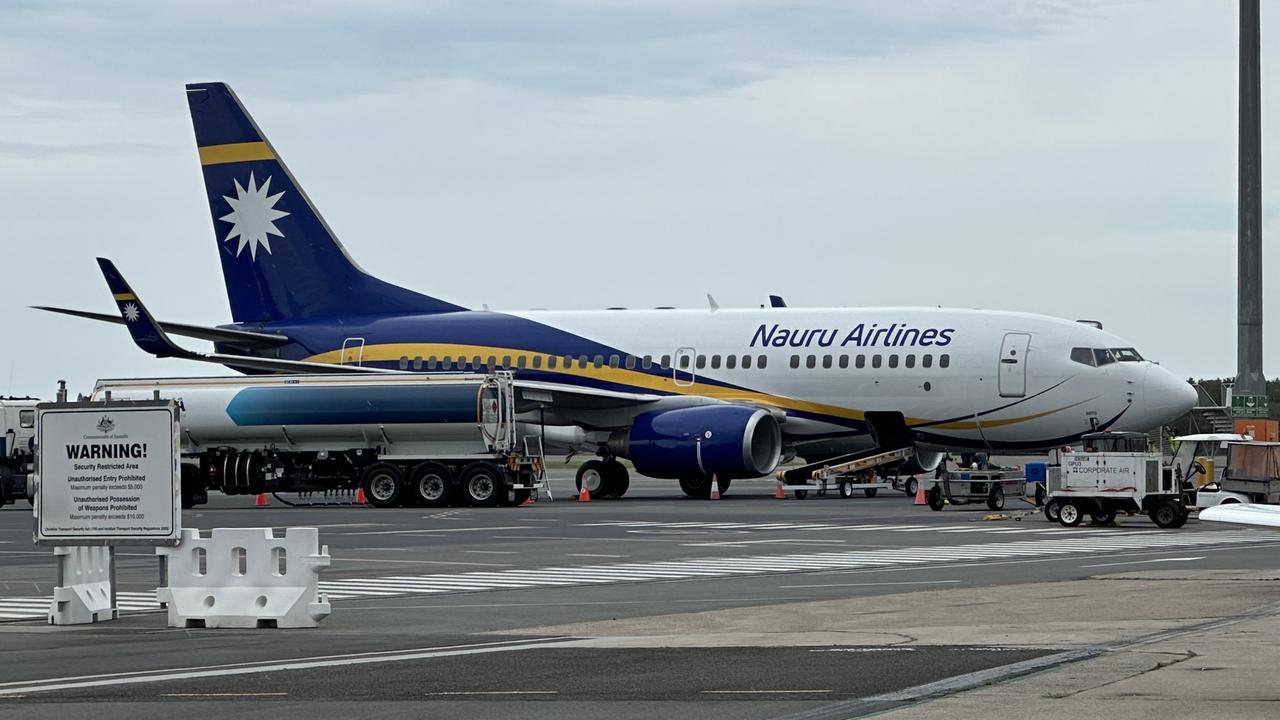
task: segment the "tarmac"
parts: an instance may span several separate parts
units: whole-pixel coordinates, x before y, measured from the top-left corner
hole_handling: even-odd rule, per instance
[[[120,620],[84,627],[50,627],[40,619],[39,598],[51,590],[52,553],[30,545],[30,514],[12,506],[0,512],[0,619],[0,682],[0,718],[229,716],[251,718],[378,717],[602,717],[810,718],[895,717],[1006,718],[1099,711],[1120,718],[1158,715],[1269,718],[1280,712],[1276,635],[1280,621],[1280,535],[1195,522],[1176,532],[1157,530],[1144,517],[1122,518],[1115,528],[1060,528],[1014,504],[998,515],[981,506],[929,511],[896,492],[867,497],[774,500],[771,482],[735,483],[721,502],[687,500],[668,482],[636,478],[627,499],[580,504],[569,500],[572,476],[559,470],[552,479],[557,500],[519,508],[471,509],[253,508],[251,498],[220,498],[185,515],[187,526],[318,526],[335,562],[322,576],[333,596],[333,615],[312,630],[170,630],[147,595],[155,586],[155,560],[142,548],[124,550],[117,567],[122,591],[139,598]]]

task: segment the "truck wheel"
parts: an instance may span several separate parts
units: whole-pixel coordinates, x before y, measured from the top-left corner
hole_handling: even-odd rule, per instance
[[[799,489],[794,491],[794,497],[799,500],[806,499],[808,495],[808,489]]]
[[[1000,485],[993,485],[990,491],[987,501],[987,505],[991,510],[996,511],[1003,509],[1005,502],[1005,497],[1003,489]]]
[[[412,498],[419,504],[426,507],[440,507],[447,504],[450,488],[453,483],[453,476],[448,467],[442,463],[434,462],[423,462],[413,469],[410,476],[410,487]]]
[[[918,487],[918,480],[913,476],[906,481],[904,488],[904,492],[906,495],[914,497],[916,495]]]
[[[879,488],[867,488],[863,490],[865,497],[872,498],[876,496]]]
[[[1044,513],[1047,520],[1051,522],[1059,522],[1059,516],[1062,505],[1061,501],[1057,499],[1050,499],[1044,506]]]
[[[1059,523],[1065,527],[1074,527],[1080,525],[1082,518],[1082,513],[1079,507],[1072,502],[1067,502],[1062,504],[1059,510]]]
[[[839,485],[839,493],[841,497],[847,499],[852,497],[853,491],[852,482],[848,481],[842,481]]]
[[[584,486],[587,490],[590,498],[594,500],[604,497],[608,494],[610,472],[607,464],[599,460],[590,460],[580,465],[575,478],[575,489],[579,494]]]
[[[467,467],[463,472],[461,478],[463,492],[470,505],[478,507],[493,506],[506,497],[507,493],[500,469],[491,463],[487,462],[477,462]]]
[[[1091,523],[1094,525],[1104,526],[1109,525],[1114,521],[1116,514],[1114,510],[1106,509],[1101,509],[1091,513]]]
[[[927,492],[927,502],[931,510],[936,511],[941,511],[944,506],[944,500],[940,486],[936,485]]]
[[[1178,519],[1172,527],[1176,529],[1183,527],[1186,523],[1189,517],[1189,513],[1179,513]]]
[[[361,483],[368,501],[373,507],[384,508],[395,507],[400,503],[402,492],[402,484],[404,473],[400,467],[392,463],[380,462],[372,465],[365,469],[361,477]]]
[[[1163,529],[1173,529],[1179,527],[1178,522],[1181,515],[1180,509],[1171,501],[1165,500],[1156,504],[1152,509],[1149,514],[1150,519],[1159,527]]]

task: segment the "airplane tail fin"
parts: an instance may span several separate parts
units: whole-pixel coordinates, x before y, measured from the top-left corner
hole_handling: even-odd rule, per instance
[[[371,276],[355,264],[230,87],[223,83],[188,83],[186,91],[233,320],[244,323],[346,315],[453,312],[464,308],[401,288]]]

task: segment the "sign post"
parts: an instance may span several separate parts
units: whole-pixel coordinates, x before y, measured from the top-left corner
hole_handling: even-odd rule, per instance
[[[141,401],[47,403],[37,404],[34,526],[33,539],[37,546],[55,546],[59,562],[59,577],[49,621],[55,624],[91,622],[116,617],[114,546],[166,546],[179,544],[182,538],[180,479],[179,409],[171,400]]]

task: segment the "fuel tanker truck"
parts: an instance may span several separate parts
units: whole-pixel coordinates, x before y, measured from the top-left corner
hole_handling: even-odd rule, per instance
[[[517,437],[511,374],[500,372],[494,374],[282,375],[182,378],[108,379],[98,381],[89,401],[171,399],[180,407],[182,467],[181,489],[184,508],[207,502],[209,489],[229,494],[353,492],[360,487],[373,506],[466,504],[484,506],[524,502],[544,477],[541,445],[531,453],[528,441]]]

